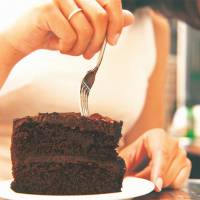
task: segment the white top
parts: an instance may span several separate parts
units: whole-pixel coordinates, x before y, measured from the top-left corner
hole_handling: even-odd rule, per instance
[[[123,133],[124,135],[132,125],[133,126],[140,115],[144,105],[147,91],[149,78],[154,68],[156,59],[156,53],[153,26],[149,13],[145,11],[141,11],[137,15],[136,23],[132,26],[126,28],[120,38],[118,45],[113,47],[107,46],[104,58],[99,70],[93,87],[90,95],[89,102],[90,113],[99,113],[103,115],[108,116],[116,120],[124,120]],[[95,66],[96,58],[89,61],[85,60],[81,57],[72,57],[44,50],[40,50],[23,59],[14,69],[0,92],[0,131],[2,125],[7,124],[11,126],[13,118],[20,117],[27,115],[35,115],[39,112],[80,112],[79,105],[79,91],[81,81],[87,70]]]

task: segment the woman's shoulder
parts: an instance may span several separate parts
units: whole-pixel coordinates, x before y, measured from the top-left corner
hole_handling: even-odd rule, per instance
[[[163,33],[165,31],[167,33],[169,33],[170,32],[170,28],[169,23],[167,18],[166,18],[162,15],[161,14],[150,9],[149,10],[149,16],[151,17],[155,31],[159,29],[162,29]]]

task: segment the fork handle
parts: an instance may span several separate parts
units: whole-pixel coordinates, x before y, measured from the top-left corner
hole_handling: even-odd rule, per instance
[[[97,64],[95,68],[94,67],[94,71],[97,71],[103,59],[103,57],[107,43],[107,40],[105,39],[100,51],[98,58]]]

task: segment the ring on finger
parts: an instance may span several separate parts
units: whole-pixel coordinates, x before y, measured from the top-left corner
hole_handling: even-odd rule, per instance
[[[81,8],[78,8],[76,9],[70,13],[68,17],[68,21],[70,21],[72,17],[76,14],[83,11],[82,10]]]

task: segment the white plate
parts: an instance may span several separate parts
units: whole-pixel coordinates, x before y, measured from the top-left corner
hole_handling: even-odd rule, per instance
[[[107,194],[89,195],[68,195],[64,196],[46,195],[34,195],[28,194],[16,193],[10,188],[10,184],[12,180],[5,181],[1,181],[0,184],[0,198],[3,198],[11,200],[103,200],[120,200],[129,199],[141,196],[149,193],[153,191],[154,187],[153,183],[147,180],[138,178],[130,177],[126,177],[123,181],[123,183],[122,192],[112,193]]]

